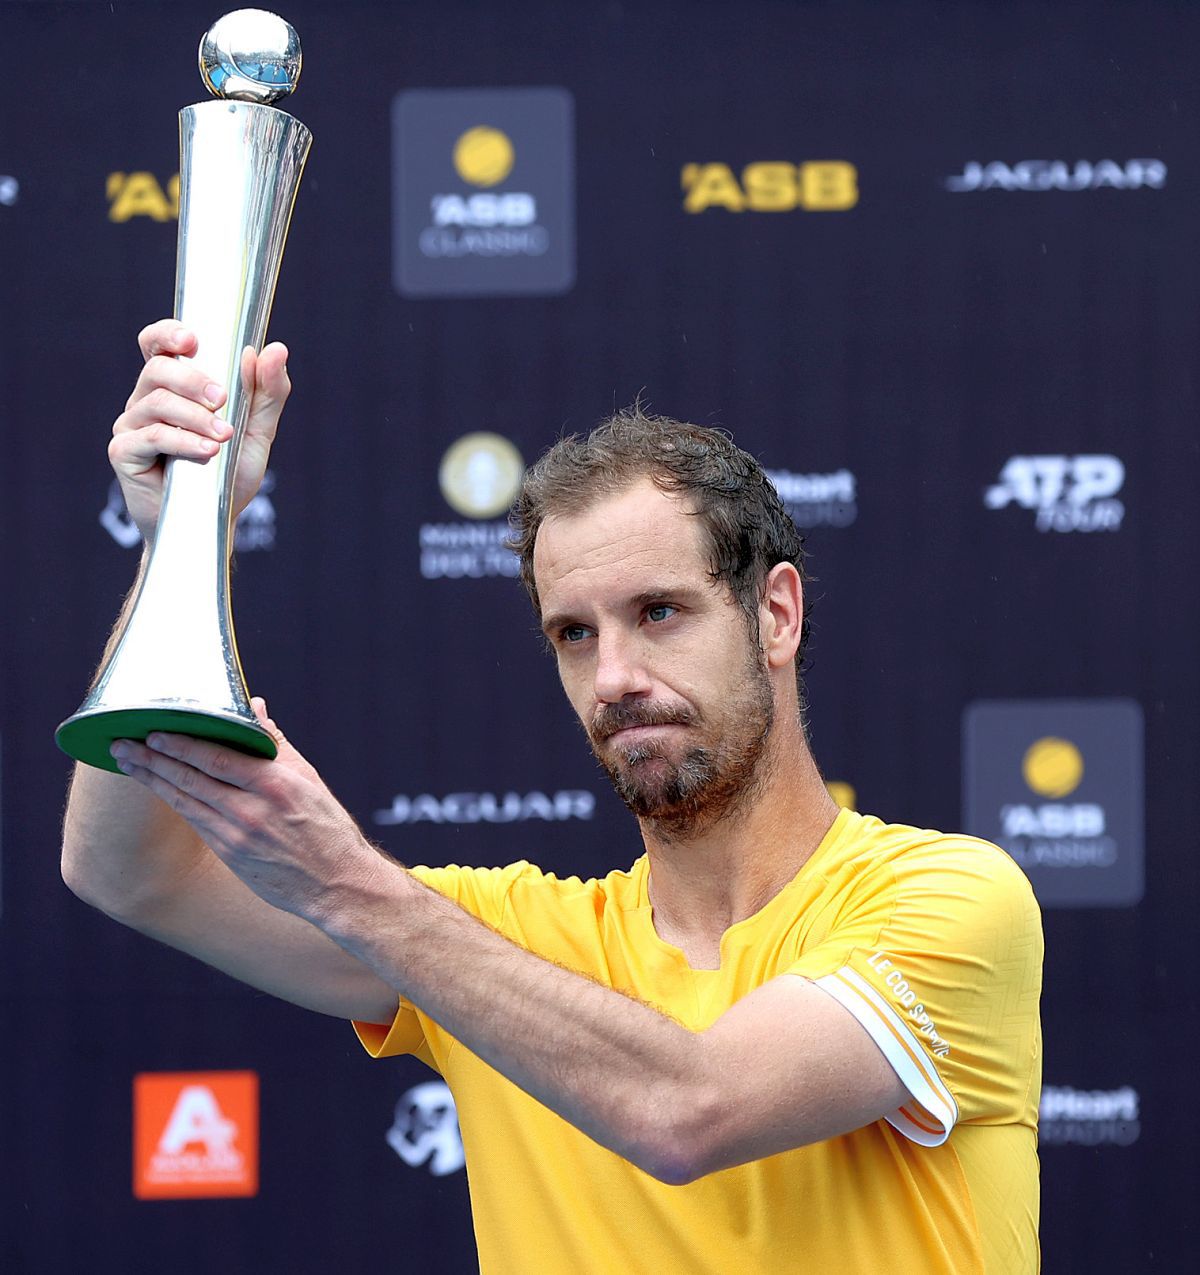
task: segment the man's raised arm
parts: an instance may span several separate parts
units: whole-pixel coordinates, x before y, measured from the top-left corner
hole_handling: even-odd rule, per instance
[[[391,1018],[396,999],[387,986],[312,927],[263,903],[221,864],[191,827],[158,799],[127,778],[79,764],[72,781],[64,823],[62,870],[64,880],[79,897],[134,928],[187,952],[259,988],[314,1009],[344,1017]],[[197,353],[195,337],[172,319],[148,326],[138,337],[145,365],[125,409],[114,424],[109,453],[131,515],[147,544],[152,543],[161,504],[165,456],[210,459],[233,432],[219,414],[225,392],[186,359]],[[261,482],[289,386],[285,347],[274,343],[243,367],[255,387],[235,484],[235,515],[249,502]]]

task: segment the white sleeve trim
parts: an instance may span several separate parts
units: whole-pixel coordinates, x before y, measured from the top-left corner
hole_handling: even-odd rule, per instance
[[[914,1100],[885,1117],[890,1124],[911,1141],[924,1146],[938,1146],[945,1142],[958,1118],[957,1104],[924,1049],[903,1019],[869,982],[848,965],[834,973],[812,980],[846,1008],[870,1035]]]

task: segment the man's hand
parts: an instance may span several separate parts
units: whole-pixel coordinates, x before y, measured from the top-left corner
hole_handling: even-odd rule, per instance
[[[216,855],[259,897],[276,908],[319,925],[330,891],[350,889],[382,872],[403,872],[370,844],[315,771],[268,717],[261,701],[256,701],[259,718],[278,743],[279,754],[272,762],[247,756],[226,747],[176,734],[152,733],[145,744],[119,740],[111,750],[122,771],[142,784],[190,824]]]
[[[129,513],[147,543],[152,542],[161,506],[165,458],[172,455],[206,463],[232,435],[232,427],[218,414],[225,401],[225,390],[189,360],[198,354],[197,337],[174,319],[154,322],[139,334],[138,340],[145,364],[123,413],[115,420],[108,456],[119,480]],[[244,509],[260,486],[282,410],[291,388],[286,369],[287,349],[278,342],[268,345],[257,357],[248,348],[242,360],[243,384],[253,388],[249,415],[242,443],[234,486],[234,517]]]

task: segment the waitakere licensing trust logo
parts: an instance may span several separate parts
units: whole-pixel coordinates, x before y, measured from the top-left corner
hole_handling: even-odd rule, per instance
[[[400,92],[393,105],[393,282],[405,297],[562,294],[572,287],[575,277],[573,98],[565,89],[544,87],[464,90],[424,89]]]
[[[969,705],[964,714],[964,823],[966,831],[1002,846],[1027,873],[1042,906],[1085,907],[1137,904],[1143,895],[1143,718],[1140,704],[1125,699],[1098,700],[982,701]]]

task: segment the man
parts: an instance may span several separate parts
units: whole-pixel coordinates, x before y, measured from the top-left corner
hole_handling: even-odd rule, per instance
[[[807,747],[798,666],[806,630],[800,540],[759,465],[718,433],[626,412],[584,440],[562,442],[528,474],[515,511],[523,574],[567,693],[599,759],[638,820],[646,855],[600,881],[558,880],[521,861],[503,869],[405,869],[374,848],[257,703],[281,750],[272,763],[171,734],[113,746],[126,778],[78,767],[66,821],[63,876],[81,896],[145,932],[294,1003],[352,1019],[373,1055],[413,1052],[442,1073],[455,1095],[464,1135],[481,1266],[485,1272],[906,1272],[1007,1275],[1036,1270],[1040,924],[1028,882],[1002,851],[981,841],[895,826],[835,808]],[[159,506],[162,455],[210,456],[229,431],[216,417],[222,398],[190,362],[195,338],[167,321],[141,334],[147,362],[109,448],[132,515],[150,542]],[[283,347],[273,345],[249,369],[257,386],[238,485],[239,508],[255,491],[288,389]]]

